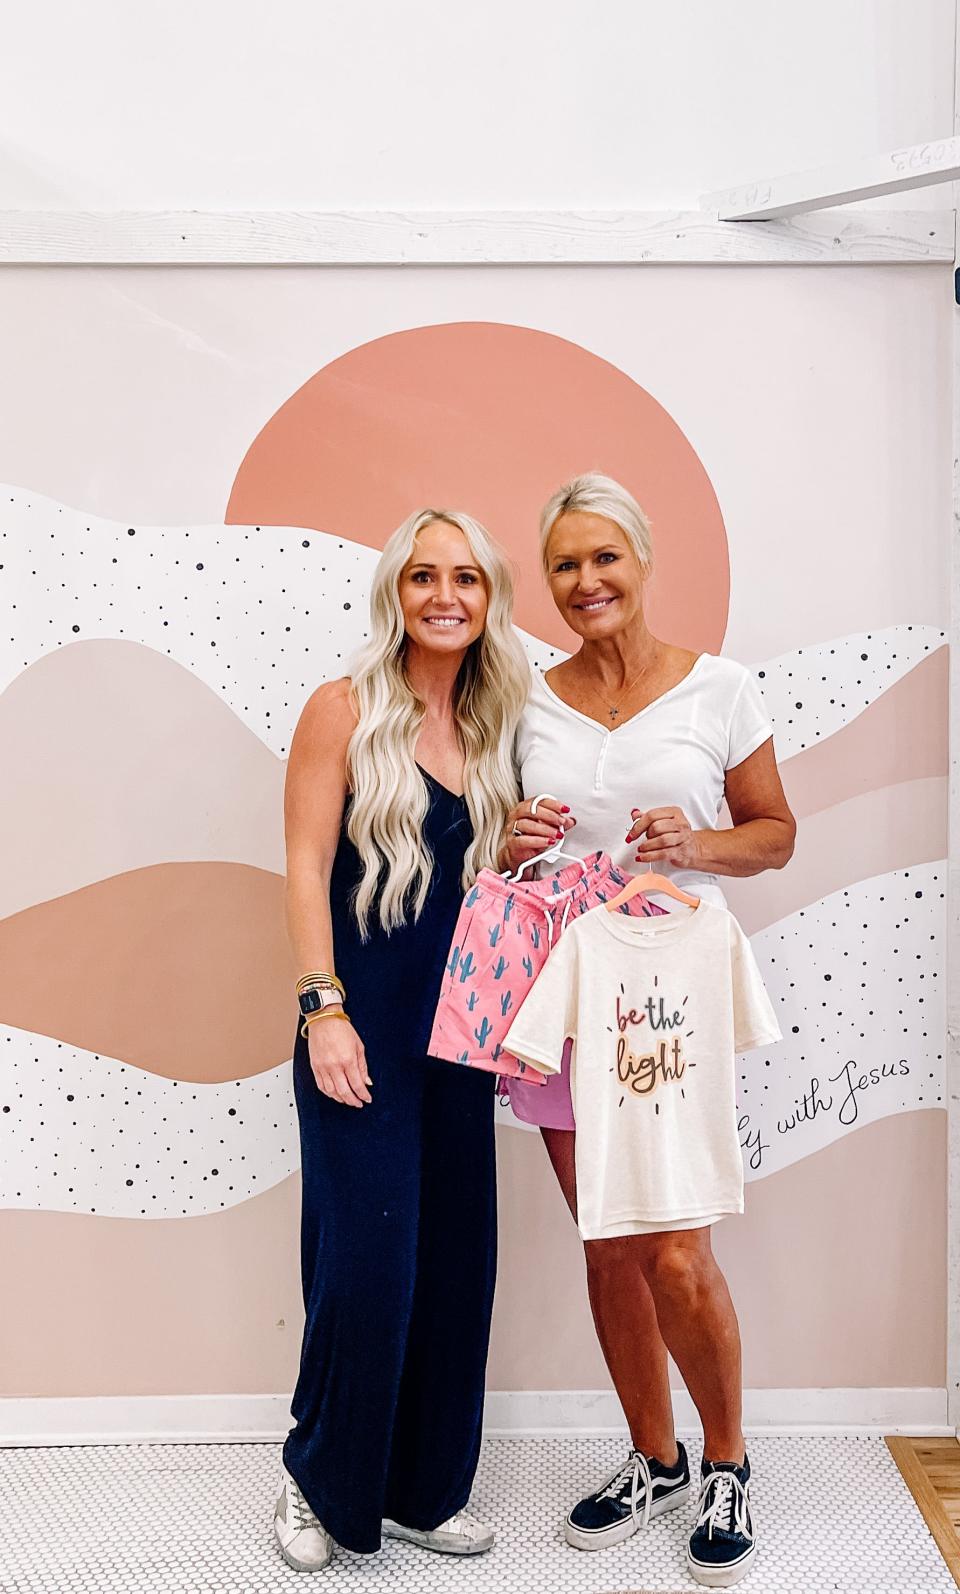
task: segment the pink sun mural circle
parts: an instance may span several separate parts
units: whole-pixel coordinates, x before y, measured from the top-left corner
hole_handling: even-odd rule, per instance
[[[229,524],[273,524],[313,528],[377,548],[413,509],[426,505],[467,511],[485,524],[518,565],[516,623],[543,640],[566,650],[576,642],[554,609],[540,572],[537,544],[538,510],[558,484],[583,470],[600,469],[628,486],[652,521],[656,569],[647,593],[647,618],[654,633],[695,651],[721,651],[730,597],[727,538],[717,498],[695,450],[671,416],[647,391],[617,367],[571,341],[530,328],[499,323],[463,322],[412,328],[360,345],[322,368],[281,406],[255,438],[237,472],[224,519]]]

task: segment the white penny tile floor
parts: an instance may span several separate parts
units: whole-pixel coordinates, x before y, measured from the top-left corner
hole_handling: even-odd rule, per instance
[[[615,1438],[488,1439],[471,1506],[497,1529],[498,1541],[491,1553],[471,1560],[442,1557],[394,1542],[371,1558],[340,1553],[322,1574],[298,1574],[284,1565],[273,1543],[271,1517],[279,1464],[278,1444],[133,1445],[0,1449],[0,1594],[256,1594],[316,1587],[334,1594],[677,1594],[698,1588],[686,1574],[684,1553],[693,1505],[668,1513],[624,1545],[594,1554],[568,1549],[559,1530],[564,1510],[617,1465],[625,1449]],[[754,1437],[749,1441],[760,1556],[742,1586],[752,1594],[945,1594],[956,1588],[881,1438],[825,1437]],[[699,1449],[688,1439],[692,1467],[699,1471]]]

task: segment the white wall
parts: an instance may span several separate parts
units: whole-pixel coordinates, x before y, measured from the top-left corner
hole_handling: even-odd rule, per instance
[[[34,0],[5,10],[0,65],[0,207],[133,208],[651,208],[695,205],[701,192],[736,182],[952,133],[954,0],[810,0],[793,7],[762,0],[520,0],[489,0],[469,6],[438,0],[131,0]],[[909,198],[911,206],[944,204],[943,189]]]

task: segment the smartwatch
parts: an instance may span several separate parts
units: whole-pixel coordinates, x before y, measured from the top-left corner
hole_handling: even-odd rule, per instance
[[[342,1005],[342,996],[340,991],[334,987],[310,987],[300,993],[298,998],[300,1011],[304,1017],[328,1007],[335,1005]]]

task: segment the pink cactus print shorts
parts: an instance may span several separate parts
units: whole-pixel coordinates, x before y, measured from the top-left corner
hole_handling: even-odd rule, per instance
[[[599,852],[586,856],[583,868],[573,862],[547,879],[513,882],[491,870],[482,870],[464,899],[452,940],[428,1049],[430,1056],[498,1073],[509,1087],[512,1109],[524,1120],[538,1124],[539,1097],[560,1096],[561,1074],[548,1080],[536,1070],[504,1052],[501,1042],[568,921],[605,903],[628,883],[629,876],[616,867],[607,853]],[[665,912],[638,892],[619,910],[635,916],[649,916]],[[571,1122],[554,1127],[573,1127],[568,1079],[565,1086]],[[535,1107],[526,1098],[538,1098]]]

